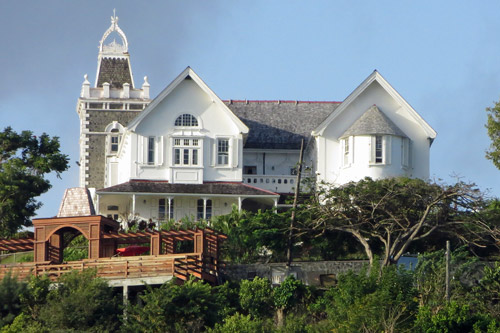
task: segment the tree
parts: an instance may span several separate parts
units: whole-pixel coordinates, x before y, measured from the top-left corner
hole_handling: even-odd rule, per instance
[[[46,299],[46,303],[41,306],[38,317],[36,322],[40,323],[51,331],[88,331],[103,332],[114,331],[118,329],[120,324],[119,320],[119,316],[122,312],[121,305],[121,299],[114,295],[113,287],[109,287],[106,281],[96,277],[96,270],[85,270],[81,272],[74,271],[63,275],[59,278],[57,288],[50,290]]]
[[[241,308],[247,313],[251,315],[255,318],[263,318],[271,316],[273,312],[273,295],[270,281],[265,278],[256,277],[252,280],[241,280],[239,296]]]
[[[0,328],[6,325],[11,323],[14,319],[21,311],[21,295],[26,288],[26,284],[17,280],[17,277],[13,276],[9,273],[7,273],[0,282]]]
[[[160,287],[154,289],[148,286],[148,290],[140,297],[144,305],[129,305],[127,312],[127,317],[125,323],[124,331],[129,332],[198,332],[206,326],[210,327],[214,326],[218,318],[219,305],[210,285],[202,282],[197,282],[192,279],[181,285],[177,285],[175,281],[167,282]]]
[[[319,302],[325,309],[331,326],[329,331],[342,332],[409,332],[418,307],[416,300],[416,291],[413,285],[413,273],[401,267],[392,266],[382,268],[380,277],[373,269],[369,274],[364,270],[357,273],[350,271],[339,276],[337,286],[330,288]]]
[[[292,275],[289,275],[280,285],[273,289],[273,297],[274,305],[276,309],[278,327],[282,327],[284,323],[284,318],[285,312],[291,309],[301,302],[305,292],[306,288],[304,284],[300,280],[296,280]]]
[[[482,246],[498,234],[496,228],[492,227],[481,217],[480,212],[486,204],[481,193],[472,185],[461,182],[450,186],[426,182],[420,179],[396,178],[377,180],[366,178],[356,183],[352,182],[339,187],[321,186],[309,209],[315,210],[315,215],[308,227],[310,231],[334,230],[350,234],[362,245],[371,265],[378,247],[383,247],[382,260],[384,266],[396,263],[414,241],[426,238],[438,231],[449,234],[465,242]]]
[[[494,107],[488,107],[486,110],[488,114],[487,117],[488,117],[486,127],[491,141],[490,149],[486,153],[486,158],[490,159],[499,170],[500,168],[500,102],[497,102]]]
[[[59,151],[60,145],[57,137],[51,137],[44,133],[37,138],[31,131],[24,131],[19,134],[14,131],[8,126],[0,135],[0,236],[4,237],[12,235],[22,227],[31,225],[30,219],[42,204],[34,199],[49,190],[51,186],[50,182],[44,177],[54,171],[59,178],[60,173],[68,169],[68,156]]]

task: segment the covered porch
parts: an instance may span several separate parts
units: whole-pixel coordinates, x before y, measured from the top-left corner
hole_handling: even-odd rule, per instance
[[[152,181],[134,180],[129,182],[97,191],[95,197],[95,203],[96,211],[100,214],[121,222],[124,228],[127,222],[140,220],[155,223],[159,228],[160,224],[169,220],[180,220],[184,218],[195,220],[208,220],[215,216],[229,214],[235,205],[240,211],[243,209],[253,211],[277,208],[279,198],[278,194],[241,183],[220,183],[216,182],[200,184],[172,184],[162,181]]]

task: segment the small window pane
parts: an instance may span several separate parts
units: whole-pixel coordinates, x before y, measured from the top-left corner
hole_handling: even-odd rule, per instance
[[[198,122],[196,118],[193,115],[189,114],[184,114],[180,116],[175,120],[175,126],[188,127],[193,127],[198,126]]]
[[[189,149],[184,149],[183,152],[183,163],[184,165],[188,165],[189,163]]]
[[[229,157],[228,159],[229,153],[229,140],[227,139],[219,139],[218,142],[218,153],[217,164],[222,165],[227,165],[229,162]]]
[[[178,148],[174,150],[174,164],[179,165],[180,163],[180,148],[179,150]]]
[[[192,151],[192,165],[198,165],[198,149],[197,151],[196,149]]]
[[[148,164],[154,164],[155,162],[155,138],[153,137],[149,137],[148,140]]]
[[[383,151],[382,140],[382,136],[376,136],[375,141],[376,150],[375,151],[375,163],[383,163]]]

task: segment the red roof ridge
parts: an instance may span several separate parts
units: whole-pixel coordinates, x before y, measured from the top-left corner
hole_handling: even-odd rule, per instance
[[[337,101],[315,101],[293,100],[238,100],[230,99],[228,100],[221,100],[225,103],[230,103],[228,104],[237,103],[277,103],[275,104],[288,103],[303,104],[307,103],[312,104],[312,103],[333,104],[339,104],[343,102]]]

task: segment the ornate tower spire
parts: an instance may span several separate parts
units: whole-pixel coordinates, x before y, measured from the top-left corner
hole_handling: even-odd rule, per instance
[[[118,18],[116,15],[114,10],[111,19],[111,25],[105,32],[99,44],[98,64],[95,87],[102,87],[105,82],[109,83],[111,88],[117,88],[121,89],[125,83],[129,83],[131,88],[134,88],[133,76],[130,64],[130,57],[128,51],[128,41],[125,34],[118,25]],[[117,42],[116,39],[107,44],[104,43],[112,33],[116,33],[120,37],[121,43]]]

